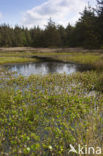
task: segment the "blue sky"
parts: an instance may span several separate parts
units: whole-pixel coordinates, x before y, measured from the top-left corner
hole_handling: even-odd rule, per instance
[[[80,16],[79,12],[81,12],[88,3],[88,1],[93,6],[95,6],[96,2],[96,0],[0,0],[0,24],[3,23],[7,23],[13,26],[17,24],[22,25],[27,27],[31,27],[39,25],[42,27],[45,25],[50,17],[58,24],[61,24],[65,26],[70,22],[71,24],[75,24],[75,23]]]

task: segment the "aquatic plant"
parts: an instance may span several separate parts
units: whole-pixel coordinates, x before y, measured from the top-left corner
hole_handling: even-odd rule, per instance
[[[76,73],[72,75],[68,76],[64,74],[51,74],[43,76],[39,75],[32,75],[29,77],[24,77],[22,76],[16,77],[11,73],[5,75],[0,80],[0,155],[49,155],[68,155],[69,149],[70,149],[69,145],[71,144],[77,147],[77,144],[92,146],[98,146],[102,147],[103,143],[102,137],[103,135],[103,100],[103,94],[99,88],[98,90],[98,82],[101,78],[101,74],[93,71],[90,72]],[[90,93],[94,91],[93,95]]]

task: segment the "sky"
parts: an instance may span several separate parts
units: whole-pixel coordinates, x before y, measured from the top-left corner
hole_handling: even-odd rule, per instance
[[[64,26],[64,27],[69,23],[73,25],[74,25],[79,18],[80,16],[80,12],[82,12],[85,6],[88,6],[88,2],[93,7],[95,7],[96,3],[96,0],[0,0],[0,24],[1,24],[5,23],[11,25],[9,26],[21,25],[19,26],[24,26],[30,28],[38,25],[43,28],[47,23],[49,18],[51,18],[56,24],[60,24]]]

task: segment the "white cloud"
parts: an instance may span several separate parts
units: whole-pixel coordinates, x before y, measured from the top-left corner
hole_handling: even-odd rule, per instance
[[[51,17],[56,23],[61,24],[65,26],[70,22],[72,24],[74,24],[80,16],[80,14],[79,14],[84,8],[87,3],[83,0],[47,0],[47,1],[40,5],[35,7],[30,10],[27,10],[23,15],[21,22],[22,25],[29,27],[33,27],[35,24],[35,26],[40,25],[38,26],[42,27],[46,24],[47,24],[49,18]]]

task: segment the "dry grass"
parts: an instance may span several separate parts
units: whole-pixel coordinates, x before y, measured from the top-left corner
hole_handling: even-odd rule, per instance
[[[45,52],[43,53],[50,52],[57,52],[58,54],[58,52],[62,53],[66,52],[64,53],[75,52],[85,52],[83,53],[88,52],[103,52],[103,50],[102,49],[98,50],[91,50],[80,48],[39,48],[25,47],[9,47],[7,48],[0,48],[0,51],[5,52],[13,52],[18,51],[16,52],[21,51],[28,51],[41,52]]]

